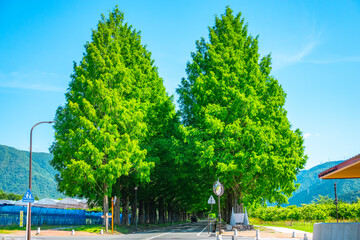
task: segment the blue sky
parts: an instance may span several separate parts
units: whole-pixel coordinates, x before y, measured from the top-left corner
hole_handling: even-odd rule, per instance
[[[140,1],[13,1],[0,0],[0,144],[24,150],[29,150],[30,129],[36,122],[53,120],[58,106],[65,103],[64,94],[68,85],[74,61],[80,62],[84,49],[82,45],[91,40],[91,29],[95,29],[101,13],[107,14],[116,4],[125,14],[125,20],[141,31],[142,41],[152,53],[153,58],[169,94],[175,94],[175,90],[185,73],[186,62],[190,60],[190,52],[195,50],[195,41],[208,35],[207,27],[214,25],[214,16],[223,14],[228,4],[236,13],[240,11],[249,25],[249,32],[254,36],[259,35],[260,55],[272,53],[273,63],[272,75],[277,78],[287,94],[286,109],[293,128],[298,128],[304,133],[306,152],[309,158],[306,168],[328,161],[347,159],[360,153],[360,91],[360,1],[265,1],[226,0]],[[50,125],[43,124],[36,127],[33,136],[33,150],[47,152],[53,139],[54,131]]]

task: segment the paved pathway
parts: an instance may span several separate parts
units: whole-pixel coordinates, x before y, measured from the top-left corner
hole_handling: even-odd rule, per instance
[[[294,232],[297,239],[303,239],[305,234],[308,238],[309,240],[312,239],[313,234],[311,233],[299,230],[292,229],[288,228],[281,227],[265,226],[261,226],[263,227],[274,230],[274,231],[282,233],[287,233],[292,234]],[[293,237],[292,239],[294,239]]]
[[[87,240],[85,239],[93,240],[97,239],[102,240],[168,240],[176,239],[193,240],[216,240],[216,236],[209,236],[206,229],[207,223],[206,221],[201,221],[198,223],[191,223],[173,226],[155,230],[130,234],[118,235],[102,235],[98,234],[89,236],[76,236],[70,236],[71,232],[67,232],[69,236],[50,236],[32,235],[31,240]],[[260,233],[261,240],[298,240],[303,239],[305,232],[286,228],[274,227],[268,227],[268,228],[280,233]],[[246,231],[244,232],[239,232],[239,240],[255,240],[255,231]],[[25,231],[24,234],[18,235],[3,235],[8,240],[25,240]],[[232,232],[226,232],[222,237],[223,240],[228,240],[232,239]],[[296,231],[296,238],[289,238],[282,236],[276,236],[282,234],[287,236],[291,236],[292,231]],[[311,240],[312,234],[311,235],[307,233],[308,239]],[[0,234],[0,240],[2,240],[2,233]]]

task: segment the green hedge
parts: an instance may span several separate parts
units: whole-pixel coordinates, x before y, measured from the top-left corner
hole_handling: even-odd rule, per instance
[[[261,219],[265,221],[272,221],[295,220],[305,220],[309,221],[314,220],[324,220],[324,221],[336,218],[336,207],[332,199],[325,197],[320,196],[316,201],[310,204],[302,204],[302,207],[295,206],[279,207],[281,206],[267,207],[262,207],[256,208],[251,211],[251,217],[257,218]],[[338,215],[340,219],[344,219],[353,220],[360,218],[360,199],[354,203],[338,202]]]

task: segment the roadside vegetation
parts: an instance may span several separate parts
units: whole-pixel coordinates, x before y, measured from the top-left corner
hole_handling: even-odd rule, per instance
[[[8,200],[17,201],[22,199],[23,197],[23,195],[21,195],[13,193],[9,193],[5,192],[1,189],[0,190],[0,199],[3,200]],[[35,200],[39,200],[40,199],[36,196],[35,195]]]
[[[358,222],[360,218],[360,199],[352,203],[347,203],[340,200],[337,207],[339,212],[336,212],[336,206],[333,200],[328,197],[320,196],[312,204],[303,204],[300,206],[292,206],[282,207],[278,206],[254,208],[251,212],[251,217],[250,221],[252,225],[269,226],[274,226],[285,227],[309,232],[313,232],[313,224],[321,222],[337,222],[337,214],[338,216],[339,222]]]

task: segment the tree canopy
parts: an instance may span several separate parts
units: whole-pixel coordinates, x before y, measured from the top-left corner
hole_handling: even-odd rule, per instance
[[[141,43],[140,34],[124,21],[124,14],[116,7],[107,18],[103,15],[92,35],[92,40],[86,44],[83,58],[79,64],[74,63],[74,70],[66,97],[66,105],[59,107],[56,114],[55,139],[50,151],[55,156],[51,163],[59,173],[57,177],[59,189],[67,195],[87,198],[91,202],[102,203],[104,212],[108,211],[108,196],[117,196],[115,211],[119,211],[122,203],[123,216],[128,216],[130,202],[135,215],[137,207],[134,202],[134,187],[139,186],[139,220],[149,222],[164,221],[174,218],[175,213],[185,219],[187,213],[207,210],[208,206],[206,201],[211,193],[211,185],[218,177],[225,186],[226,212],[239,203],[249,206],[259,203],[271,202],[284,203],[296,188],[296,175],[306,162],[302,133],[297,129],[293,130],[284,107],[286,95],[280,84],[271,74],[271,55],[260,58],[258,51],[258,37],[252,37],[240,13],[235,16],[229,6],[223,15],[215,18],[215,25],[209,28],[209,41],[202,38],[196,42],[196,52],[191,53],[192,61],[187,64],[187,77],[182,79],[178,89],[180,110],[176,113],[172,98],[168,96],[149,52]],[[114,222],[119,223],[120,219],[114,218]]]
[[[239,202],[248,205],[267,201],[284,203],[296,188],[294,182],[296,175],[306,162],[306,157],[304,153],[303,138],[299,129],[293,131],[284,108],[286,94],[276,79],[271,74],[271,55],[260,58],[258,51],[258,37],[252,37],[248,32],[248,28],[241,14],[233,15],[233,11],[227,6],[225,14],[215,18],[215,25],[209,28],[209,42],[202,38],[196,42],[196,52],[191,53],[192,61],[188,63],[186,69],[187,77],[183,78],[178,89],[180,109],[184,130],[185,140],[192,147],[190,163],[204,169],[212,176],[214,181],[219,177],[233,202]]]
[[[56,114],[55,141],[50,149],[54,157],[51,164],[60,172],[57,178],[60,190],[68,195],[83,197],[95,202],[103,201],[105,211],[107,211],[107,198],[112,192],[112,187],[121,176],[131,175],[140,182],[149,180],[150,169],[155,165],[147,153],[152,150],[148,148],[149,142],[157,133],[166,116],[171,114],[163,109],[172,107],[171,99],[166,95],[165,89],[151,58],[151,54],[141,43],[140,34],[124,21],[124,14],[116,7],[107,18],[103,15],[98,24],[97,29],[92,31],[92,41],[86,44],[84,56],[79,64],[74,63],[74,70],[66,97],[66,105],[59,107]]]

